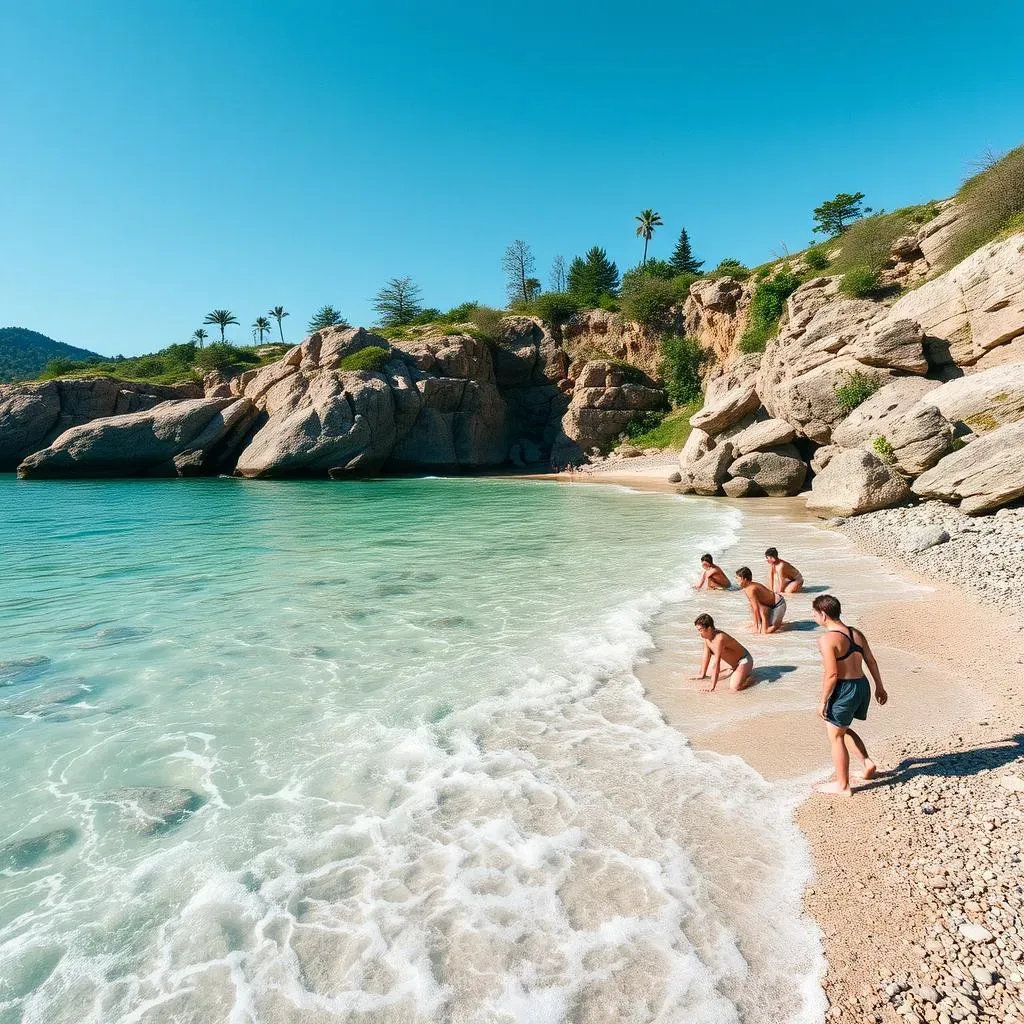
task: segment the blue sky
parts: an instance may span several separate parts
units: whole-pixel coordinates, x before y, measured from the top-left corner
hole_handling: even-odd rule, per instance
[[[234,339],[247,343],[251,321],[279,302],[291,311],[285,335],[296,341],[316,306],[333,303],[354,323],[372,323],[372,296],[389,276],[410,275],[422,286],[426,304],[445,308],[466,300],[503,303],[502,251],[516,237],[531,244],[544,283],[551,260],[601,244],[624,270],[640,259],[632,217],[645,206],[657,209],[667,225],[653,237],[651,255],[668,256],[681,224],[710,267],[727,255],[754,264],[808,243],[812,208],[838,191],[864,191],[874,208],[892,208],[952,193],[985,149],[1003,151],[1024,141],[1024,8],[1001,0],[972,12],[952,3],[673,3],[619,4],[523,0],[519,4],[303,2],[0,0],[0,195],[4,204],[0,256],[0,326],[19,325],[107,354],[144,352],[187,338],[211,308],[230,308],[242,320]]]

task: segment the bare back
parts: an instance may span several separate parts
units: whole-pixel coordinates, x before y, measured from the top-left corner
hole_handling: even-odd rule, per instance
[[[863,633],[852,627],[843,625],[842,629],[830,629],[825,635],[825,641],[833,651],[836,661],[837,678],[841,680],[856,679],[865,675],[863,653],[867,643]]]

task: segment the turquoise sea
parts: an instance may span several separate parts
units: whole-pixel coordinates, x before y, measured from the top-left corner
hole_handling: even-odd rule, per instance
[[[820,944],[799,906],[809,861],[786,799],[737,759],[695,752],[646,699],[632,669],[650,646],[649,623],[668,606],[691,601],[696,557],[734,543],[740,515],[709,502],[595,486],[480,479],[422,479],[340,484],[227,480],[24,482],[0,476],[0,1021],[39,1024],[422,1022],[811,1022],[822,1017]],[[179,814],[164,823],[154,808],[167,799]]]

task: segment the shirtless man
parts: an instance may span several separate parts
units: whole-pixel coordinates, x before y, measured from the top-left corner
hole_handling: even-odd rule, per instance
[[[750,626],[754,632],[769,634],[777,632],[781,627],[786,609],[786,601],[781,593],[771,591],[753,580],[751,570],[747,567],[741,567],[736,574],[737,581],[747,597],[753,616]]]
[[[765,552],[765,556],[770,568],[768,588],[773,592],[788,593],[797,593],[802,589],[804,581],[800,572],[790,563],[780,558],[776,547],[769,547]]]
[[[727,576],[722,569],[715,564],[710,554],[701,555],[702,574],[694,589],[701,590],[706,586],[708,590],[722,590],[729,589],[731,584]]]
[[[722,669],[730,674],[729,687],[735,693],[753,684],[753,660],[746,648],[730,635],[715,628],[713,618],[705,613],[696,618],[695,625],[703,643],[703,654],[700,674],[690,677],[696,680],[705,680],[710,666],[711,672],[710,685],[700,686],[700,692],[709,693],[716,688]]]
[[[877,771],[860,737],[850,727],[854,718],[865,720],[871,699],[871,690],[863,668],[865,663],[875,683],[875,699],[879,705],[884,705],[888,698],[877,663],[864,634],[841,622],[841,604],[833,595],[824,594],[815,598],[812,604],[815,621],[827,631],[817,641],[823,664],[823,681],[819,716],[826,722],[836,774],[836,781],[815,786],[817,792],[832,796],[850,796],[849,753],[846,743],[847,737],[852,743],[856,757],[863,762],[862,779],[871,779]]]

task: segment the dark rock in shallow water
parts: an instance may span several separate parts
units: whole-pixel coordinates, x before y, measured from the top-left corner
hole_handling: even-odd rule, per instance
[[[154,834],[179,824],[201,807],[204,801],[199,795],[189,789],[170,787],[128,787],[112,791],[106,798],[118,806],[125,818],[139,831],[145,834]]]
[[[102,629],[95,637],[97,645],[113,645],[133,641],[149,634],[153,630],[146,628],[120,627]]]
[[[0,686],[9,686],[28,682],[36,678],[50,666],[51,660],[45,656],[37,656],[28,658],[6,661],[0,661]]]
[[[33,714],[48,717],[54,710],[80,699],[89,691],[83,685],[52,686],[44,689],[37,689],[29,693],[23,693],[18,697],[0,702],[0,712],[16,716]]]
[[[61,828],[26,839],[13,841],[0,845],[0,870],[23,870],[34,866],[47,857],[61,853],[73,846],[77,839],[77,833],[71,828]]]

